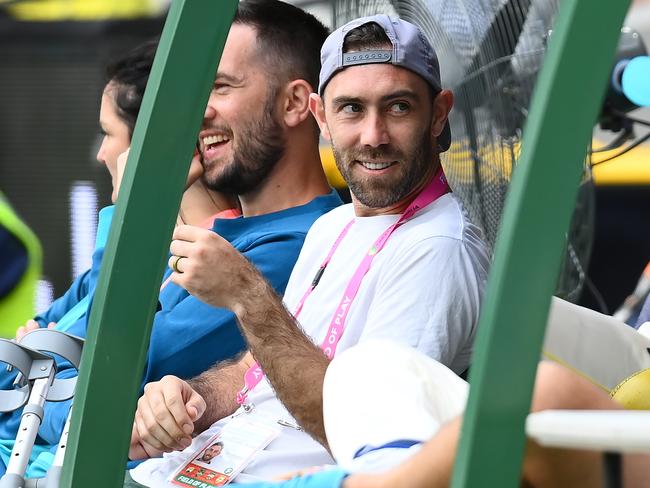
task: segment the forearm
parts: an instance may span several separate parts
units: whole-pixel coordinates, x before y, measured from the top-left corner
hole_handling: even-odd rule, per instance
[[[243,385],[243,377],[251,362],[242,356],[235,359],[222,362],[194,378],[188,381],[191,387],[202,396],[207,406],[205,413],[195,422],[195,434],[201,433],[217,421],[233,413],[237,408],[236,395]]]
[[[281,300],[268,283],[264,282],[254,288],[253,298],[249,297],[246,304],[234,307],[239,319],[240,326],[247,339],[252,354],[262,367],[280,400],[303,428],[324,446],[328,448],[323,423],[323,412],[322,385],[329,361],[319,347],[314,344],[302,330],[294,318],[286,309]],[[301,371],[297,376],[296,371]]]
[[[239,326],[248,342],[249,349],[264,370],[278,397],[306,430],[320,442],[326,445],[322,415],[322,386],[328,360],[321,350],[311,342],[285,308],[273,288],[250,262],[222,238],[211,232],[189,226],[176,227],[170,250],[174,256],[184,256],[180,271],[172,274],[172,281],[206,303],[231,310],[237,317]],[[227,398],[205,398],[208,404],[217,402],[219,415],[234,408],[234,394]],[[240,389],[243,385],[243,375],[245,371],[240,369],[235,380]],[[210,420],[219,417],[213,413]],[[224,408],[223,401],[230,402]]]

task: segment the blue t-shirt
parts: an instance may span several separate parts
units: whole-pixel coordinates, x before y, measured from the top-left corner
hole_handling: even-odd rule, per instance
[[[177,285],[170,283],[159,294],[159,311],[155,314],[142,386],[169,374],[185,378],[196,376],[219,361],[230,358],[245,348],[245,342],[238,328],[234,314],[228,310],[210,306],[193,297]],[[283,293],[307,232],[317,218],[341,204],[338,194],[334,190],[330,194],[318,197],[304,205],[260,216],[215,220],[213,230],[227,240],[257,267],[279,294]],[[92,293],[96,285],[95,266],[99,270],[103,249],[98,249],[93,257],[93,268],[76,280],[71,289],[38,319],[44,324],[60,315],[59,308],[74,306],[87,290]],[[62,431],[71,401],[58,403],[46,402],[45,414],[37,442],[47,444],[56,444]],[[20,413],[14,412],[0,415],[0,439],[14,439],[20,420]],[[86,313],[85,315],[68,329],[69,333],[83,337],[86,333]],[[57,378],[76,376],[76,371],[67,364],[60,364]],[[172,272],[167,270],[165,278]]]

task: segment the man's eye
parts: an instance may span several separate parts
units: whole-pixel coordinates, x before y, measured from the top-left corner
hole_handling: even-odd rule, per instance
[[[410,107],[407,103],[403,102],[397,102],[391,105],[391,110],[396,113],[404,113],[408,111]]]
[[[361,107],[357,104],[345,104],[341,109],[342,112],[347,113],[357,113],[361,112]]]
[[[217,92],[222,93],[227,91],[229,87],[230,86],[224,83],[215,83],[213,87],[213,90]]]

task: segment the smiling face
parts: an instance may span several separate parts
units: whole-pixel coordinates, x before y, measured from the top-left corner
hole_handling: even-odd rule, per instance
[[[205,112],[202,129],[199,136],[200,150],[205,171],[204,180],[212,190],[229,191],[242,195],[254,190],[268,175],[284,153],[285,141],[283,128],[276,118],[276,97],[277,87],[269,87],[268,71],[257,46],[255,29],[247,25],[233,24],[225,45],[215,81]]]
[[[118,115],[113,96],[113,88],[110,83],[106,87],[102,95],[99,122],[103,136],[102,142],[96,157],[99,162],[105,164],[110,174],[113,188],[111,199],[114,203],[117,197],[117,164],[118,156],[129,148],[131,140],[128,126]]]
[[[221,444],[214,444],[205,450],[201,460],[205,462],[209,462],[214,458],[220,455],[223,449]]]
[[[356,209],[360,215],[371,215],[401,210],[401,203],[411,198],[430,181],[438,167],[435,138],[441,131],[451,106],[451,99],[444,93],[442,102],[432,98],[429,86],[423,79],[411,71],[388,64],[369,64],[349,67],[336,74],[329,82],[325,90],[323,100],[313,94],[312,110],[315,114],[325,138],[331,141],[338,168],[351,190]]]

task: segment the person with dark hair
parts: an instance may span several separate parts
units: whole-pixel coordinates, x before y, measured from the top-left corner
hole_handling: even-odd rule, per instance
[[[212,459],[220,455],[222,451],[224,446],[223,442],[219,441],[206,448],[199,460],[208,464],[210,463]]]
[[[133,49],[125,56],[109,64],[106,69],[106,78],[108,82],[106,88],[111,87],[111,95],[117,115],[127,127],[129,139],[132,137],[153,62],[158,45],[158,39],[151,39]]]
[[[313,92],[318,72],[312,59],[318,60],[318,53],[328,30],[311,15],[292,5],[275,0],[247,0],[240,3],[226,42],[206,109],[199,139],[204,181],[212,190],[231,189],[239,196],[243,218],[221,223],[211,232],[183,224],[176,228],[198,247],[208,249],[223,238],[248,262],[252,261],[269,281],[275,293],[282,293],[308,230],[315,219],[341,203],[337,193],[328,186],[319,157],[317,126],[309,111],[309,96]],[[144,403],[152,396],[156,383],[150,383],[145,390],[152,393],[139,399],[141,407],[136,414],[129,458],[140,459],[162,452],[163,445],[144,442],[140,435],[143,426],[152,423]],[[177,254],[169,263],[174,272],[182,272],[188,267],[189,256]],[[205,356],[214,357],[217,351],[207,350],[200,344],[200,350],[192,354],[191,367]],[[240,362],[223,362],[218,374],[230,381],[227,371]],[[292,50],[298,42],[308,47],[297,57],[280,54]],[[195,385],[210,383],[211,370],[192,380]],[[240,242],[229,239],[234,231],[246,239]],[[232,326],[236,328],[236,316],[228,310]],[[218,262],[206,264],[206,271],[219,266]],[[185,288],[175,282],[168,287]],[[190,443],[184,438],[179,438],[181,445]],[[172,443],[173,439],[167,436],[163,442]],[[209,309],[211,305],[204,303],[200,306]]]
[[[308,108],[311,86],[305,77],[293,78],[280,67],[262,65],[253,27],[241,25],[232,28],[205,113],[203,126],[198,137],[199,151],[192,162],[190,188],[185,193],[179,216],[179,225],[196,233],[207,241],[219,235],[226,240],[266,278],[277,293],[283,293],[291,270],[310,226],[317,218],[341,203],[340,197],[328,185],[319,160],[318,139]],[[142,386],[170,374],[188,378],[198,375],[217,362],[230,358],[245,348],[245,342],[236,325],[236,318],[231,311],[209,305],[192,296],[184,289],[166,279],[172,271],[184,266],[181,260],[174,260],[167,271],[159,297],[159,311],[155,314]],[[135,120],[155,51],[155,45],[149,42],[109,68],[110,78],[103,93],[100,120],[104,136],[97,158],[106,164],[117,189],[126,162],[125,151],[129,146]],[[210,219],[209,230],[200,225],[200,219],[189,219],[196,204],[185,205],[189,191],[198,186],[200,196],[236,193],[241,207],[242,217]],[[38,441],[48,445],[57,443],[69,409],[70,401],[58,404],[47,403]],[[296,13],[305,26],[301,32],[321,38],[312,42],[315,57],[327,31],[315,18],[286,3],[265,1],[264,6],[275,3],[295,18]],[[87,307],[68,331],[76,335],[85,336]],[[274,93],[269,93],[264,82],[266,74],[272,67],[277,73],[278,86]],[[81,294],[82,283],[62,300],[72,304]],[[61,368],[57,377],[67,377],[76,373],[70,368]],[[10,432],[18,424],[13,420],[0,428]],[[94,290],[91,280],[84,291],[91,298]],[[95,261],[91,274],[99,269],[100,255]],[[47,313],[40,326],[53,316]]]
[[[446,183],[439,155],[451,146],[451,134],[447,118],[454,99],[450,91],[442,89],[436,54],[416,26],[381,15],[351,24],[329,36],[322,47],[318,94],[310,94],[310,106],[324,137],[332,142],[337,165],[352,192],[352,202],[323,216],[311,227],[282,301],[261,276],[224,241],[215,237],[208,246],[198,246],[194,234],[181,227],[176,229],[170,249],[183,263],[171,279],[208,303],[233,310],[250,352],[237,363],[219,367],[189,382],[167,377],[149,387],[140,401],[135,419],[140,442],[165,451],[182,447],[209,424],[214,424],[187,449],[198,450],[201,438],[246,422],[280,429],[277,437],[255,455],[235,481],[242,482],[273,477],[288,470],[332,463],[323,424],[323,380],[331,360],[350,347],[378,337],[410,346],[461,374],[468,368],[489,264],[488,253],[479,229],[470,223],[463,208]],[[189,451],[168,453],[163,459],[147,461],[131,473],[136,482],[158,487],[184,460]],[[363,396],[351,395],[343,400],[361,410],[368,407]]]
[[[277,89],[283,84],[292,79],[304,79],[313,87],[317,87],[320,68],[319,57],[312,54],[319,51],[329,32],[321,23],[315,24],[307,15],[294,12],[290,6],[280,5],[276,2],[266,2],[259,0],[241,4],[236,13],[233,23],[253,27],[257,33],[257,42],[265,48],[259,54],[266,69],[267,85],[272,91]]]
[[[120,157],[129,147],[158,42],[154,40],[137,47],[123,58],[108,66],[106,73],[107,83],[102,94],[99,122],[103,136],[96,158],[105,164],[111,177],[113,189],[111,201],[116,202],[120,183]],[[96,248],[93,254],[91,268],[75,279],[70,288],[45,311],[30,319],[16,331],[16,338],[20,339],[27,333],[40,327],[48,327],[67,332],[80,337],[85,337],[89,309],[97,281],[114,209],[112,205],[100,210],[96,242]],[[181,222],[201,225],[212,216],[223,211],[228,212],[238,205],[234,196],[206,189],[200,178],[202,170],[199,160],[195,157],[188,178],[188,187],[182,201],[179,216]],[[49,447],[58,443],[71,402],[53,403],[47,402],[39,434],[39,442],[35,448],[32,459],[41,458],[38,464],[28,472],[33,476],[43,474],[41,470],[49,462]],[[0,414],[0,439],[7,441],[0,443],[0,458],[6,466],[13,445],[10,440],[15,437],[21,416],[21,410]],[[76,372],[67,361],[57,361],[57,378],[72,377]],[[0,387],[10,389],[16,374],[4,372],[0,377]],[[233,326],[230,341],[234,350],[241,347],[241,337]],[[152,346],[161,341],[170,341],[163,334],[152,335]],[[172,361],[171,354],[163,359],[168,361],[162,368],[174,362],[180,366],[185,363],[176,359]],[[162,362],[158,357],[150,355],[149,360],[154,368]],[[183,367],[174,367],[168,371],[183,374]],[[13,323],[14,330],[18,323]]]

